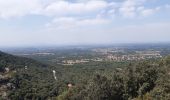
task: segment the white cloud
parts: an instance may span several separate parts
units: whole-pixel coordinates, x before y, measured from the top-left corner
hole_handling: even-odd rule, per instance
[[[125,17],[128,18],[142,17],[146,17],[150,15],[152,15],[157,12],[160,11],[163,6],[158,6],[150,8],[146,7],[145,8],[145,4],[147,0],[127,0],[123,2],[119,9],[119,13]],[[167,9],[167,6],[166,7]]]
[[[39,0],[0,0],[0,17],[6,19],[13,17],[19,16],[23,16],[29,14],[33,14],[37,13],[41,10],[41,6],[42,6]]]
[[[67,1],[57,1],[53,3],[52,3],[45,8],[45,13],[48,15],[52,15],[56,16],[55,15],[59,16],[72,15],[77,15],[92,14],[97,13],[106,8],[108,4],[106,3],[108,2],[102,1],[91,1],[83,3],[83,2],[72,3]]]
[[[119,9],[120,14],[124,16],[125,17],[131,17],[129,18],[134,17],[136,16],[136,11],[137,7],[143,5],[143,2],[144,4],[145,0],[125,0],[122,4],[120,8]]]
[[[162,7],[150,8],[146,8],[143,6],[141,6],[137,8],[137,13],[138,11],[139,16],[146,17],[154,14],[162,9]]]
[[[79,2],[71,2],[64,0],[35,0],[0,0],[0,18],[8,19],[14,17],[20,17],[32,14],[45,16],[49,17],[51,21],[47,23],[46,27],[54,29],[56,29],[54,28],[61,29],[76,28],[81,27],[85,27],[105,25],[111,22],[113,22],[113,18],[117,17],[134,18],[139,16],[146,17],[150,15],[151,15],[160,10],[160,7],[150,8],[145,7],[146,0],[125,0],[121,2],[108,2],[104,0],[88,0],[84,1],[80,0]],[[167,6],[163,8],[168,8],[169,6],[170,5],[165,5]]]
[[[71,2],[63,0],[59,0],[57,1],[53,0],[49,0],[49,2],[48,2],[44,0],[0,0],[0,18],[4,18],[5,19],[14,17],[18,17],[32,14],[36,14],[46,16],[60,17],[75,16],[94,16],[94,17],[101,12],[106,9],[110,6],[108,2],[104,1],[95,0],[91,1],[83,2]]]
[[[136,16],[135,7],[131,6],[132,7],[124,7],[120,8],[120,14],[121,14],[125,17],[135,17]]]
[[[141,11],[141,15],[146,17],[147,16],[154,14],[158,9],[145,9]]]
[[[101,17],[112,17],[117,15],[121,15],[124,17],[133,18],[137,16],[138,16],[138,14],[145,16],[152,14],[157,10],[154,8],[147,8],[143,5],[146,3],[146,0],[125,0],[121,2],[108,2],[104,0],[79,0],[76,2],[72,2],[64,0],[39,0],[0,0],[0,18],[4,18],[18,17],[32,14],[36,14],[45,16],[58,17],[81,17],[79,16],[86,17],[91,17],[95,18],[96,16]],[[169,4],[168,6],[167,4],[165,8],[169,8]],[[139,7],[143,7],[142,9]]]
[[[87,27],[88,25],[88,27],[96,25],[104,25],[109,23],[109,20],[100,18],[86,19],[77,18],[69,17],[62,17],[60,18],[56,18],[51,22],[46,25],[46,27],[53,30],[53,29],[57,30],[58,29],[69,29],[67,30],[74,28]]]
[[[67,44],[74,43],[102,43],[121,42],[138,41],[140,42],[144,40],[149,41],[154,40],[158,40],[165,41],[169,40],[170,34],[169,36],[170,28],[169,29],[170,23],[159,23],[159,22],[147,25],[151,21],[145,22],[147,18],[153,18],[150,15],[156,14],[158,11],[162,11],[161,14],[165,16],[165,12],[169,12],[169,8],[170,8],[169,4],[156,6],[147,4],[150,0],[114,0],[120,2],[109,2],[106,0],[74,0],[78,2],[69,2],[72,0],[0,0],[0,21],[6,19],[10,19],[15,20],[16,17],[21,17],[26,16],[31,14],[43,16],[47,17],[44,22],[42,23],[47,23],[45,27],[40,26],[40,29],[37,24],[38,20],[35,25],[32,25],[34,18],[30,17],[26,22],[30,21],[29,25],[25,25],[25,20],[21,23],[19,25],[15,23],[9,26],[1,24],[0,31],[0,43],[4,45],[5,41],[8,45],[19,44],[32,44],[36,43],[41,44],[50,43],[48,44],[57,43],[61,44],[65,43]],[[36,26],[34,30],[31,30],[28,26],[32,27]],[[4,21],[8,24],[12,23],[12,21]],[[129,26],[129,24],[132,24],[135,23],[134,26]],[[157,19],[153,19],[153,21],[157,21]],[[142,19],[138,19],[139,16]],[[162,10],[166,9],[166,11]]]

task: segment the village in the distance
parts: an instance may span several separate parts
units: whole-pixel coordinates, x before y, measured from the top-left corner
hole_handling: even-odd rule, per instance
[[[170,47],[165,44],[163,45],[156,44],[151,46],[146,45],[142,44],[139,46],[131,44],[127,45],[114,46],[104,46],[106,47],[99,46],[101,47],[95,46],[73,46],[65,48],[65,47],[59,49],[56,47],[41,48],[37,49],[36,48],[32,48],[25,50],[19,50],[19,48],[15,50],[13,49],[7,50],[9,53],[20,56],[31,58],[36,60],[43,61],[56,64],[63,65],[70,65],[87,63],[94,62],[115,62],[134,61],[138,61],[150,59],[156,59],[161,58],[167,54],[169,53],[169,51]]]

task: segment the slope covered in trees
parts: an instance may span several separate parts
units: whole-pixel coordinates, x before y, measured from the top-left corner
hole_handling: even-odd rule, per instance
[[[57,96],[56,91],[54,91],[54,87],[56,87],[54,83],[55,81],[53,77],[52,68],[52,67],[46,65],[30,59],[21,57],[12,56],[12,55],[1,52],[0,53],[0,95],[1,99],[23,100],[26,99],[45,99],[53,96]]]
[[[56,65],[55,67],[43,64],[31,59],[20,57],[13,56],[2,52],[0,52],[0,99],[25,100],[47,100],[45,99],[54,100],[127,100],[131,99],[136,100],[166,100],[170,99],[170,57],[163,58],[163,59],[129,63],[97,63],[93,64],[77,65],[70,67]],[[53,73],[54,69],[56,71],[56,75],[57,79],[54,79]],[[69,87],[66,85],[71,84]],[[114,67],[117,66],[118,68]]]
[[[121,70],[115,70],[111,73],[107,74],[101,74],[93,75],[93,77],[89,80],[87,84],[83,85],[79,85],[75,86],[67,91],[63,92],[64,93],[57,97],[60,100],[130,100],[159,100],[169,100],[170,98],[170,57],[167,57],[161,60],[140,62],[134,64],[130,64],[125,68]]]

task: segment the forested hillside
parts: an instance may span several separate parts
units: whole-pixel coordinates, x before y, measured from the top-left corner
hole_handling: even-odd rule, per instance
[[[22,100],[72,100],[129,100],[170,100],[170,57],[166,57],[162,59],[154,60],[150,60],[138,62],[120,63],[99,63],[79,65],[69,66],[58,66],[60,65],[52,66],[46,65],[30,59],[26,58],[13,56],[2,52],[0,52],[0,93],[1,99]],[[56,78],[54,76],[54,70]]]
[[[1,99],[21,100],[28,99],[45,99],[54,95],[56,96],[55,91],[53,90],[54,84],[55,86],[54,81],[55,81],[53,77],[52,69],[51,67],[33,60],[25,58],[13,56],[12,55],[1,52],[0,53],[0,95]]]
[[[119,69],[115,70],[111,73],[103,74],[99,74],[93,75],[93,76],[88,82],[86,85],[81,85],[75,86],[67,91],[63,92],[64,93],[57,97],[60,100],[130,100],[169,100],[170,98],[170,57],[169,57],[164,58],[164,59],[156,61],[149,61],[139,62],[134,64],[130,64],[126,67],[123,69]]]

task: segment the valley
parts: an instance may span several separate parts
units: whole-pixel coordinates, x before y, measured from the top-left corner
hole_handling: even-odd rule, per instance
[[[72,47],[68,48],[60,49],[54,47],[48,48],[26,49],[4,49],[2,50],[11,54],[7,54],[2,52],[0,54],[0,83],[1,99],[23,100],[23,98],[27,99],[52,100],[84,100],[88,97],[88,100],[94,100],[96,97],[99,100],[103,100],[103,98],[108,98],[105,100],[111,100],[117,98],[117,100],[127,100],[132,97],[135,100],[140,100],[145,97],[154,99],[159,98],[165,100],[169,98],[169,94],[168,90],[170,89],[169,83],[169,74],[170,70],[169,65],[170,65],[169,54],[170,47],[166,44],[165,46],[160,45],[156,45],[151,47],[147,45],[140,46],[134,45],[123,46],[117,47],[113,46],[105,47]],[[158,88],[162,91],[157,91]],[[157,94],[158,92],[163,94]]]

